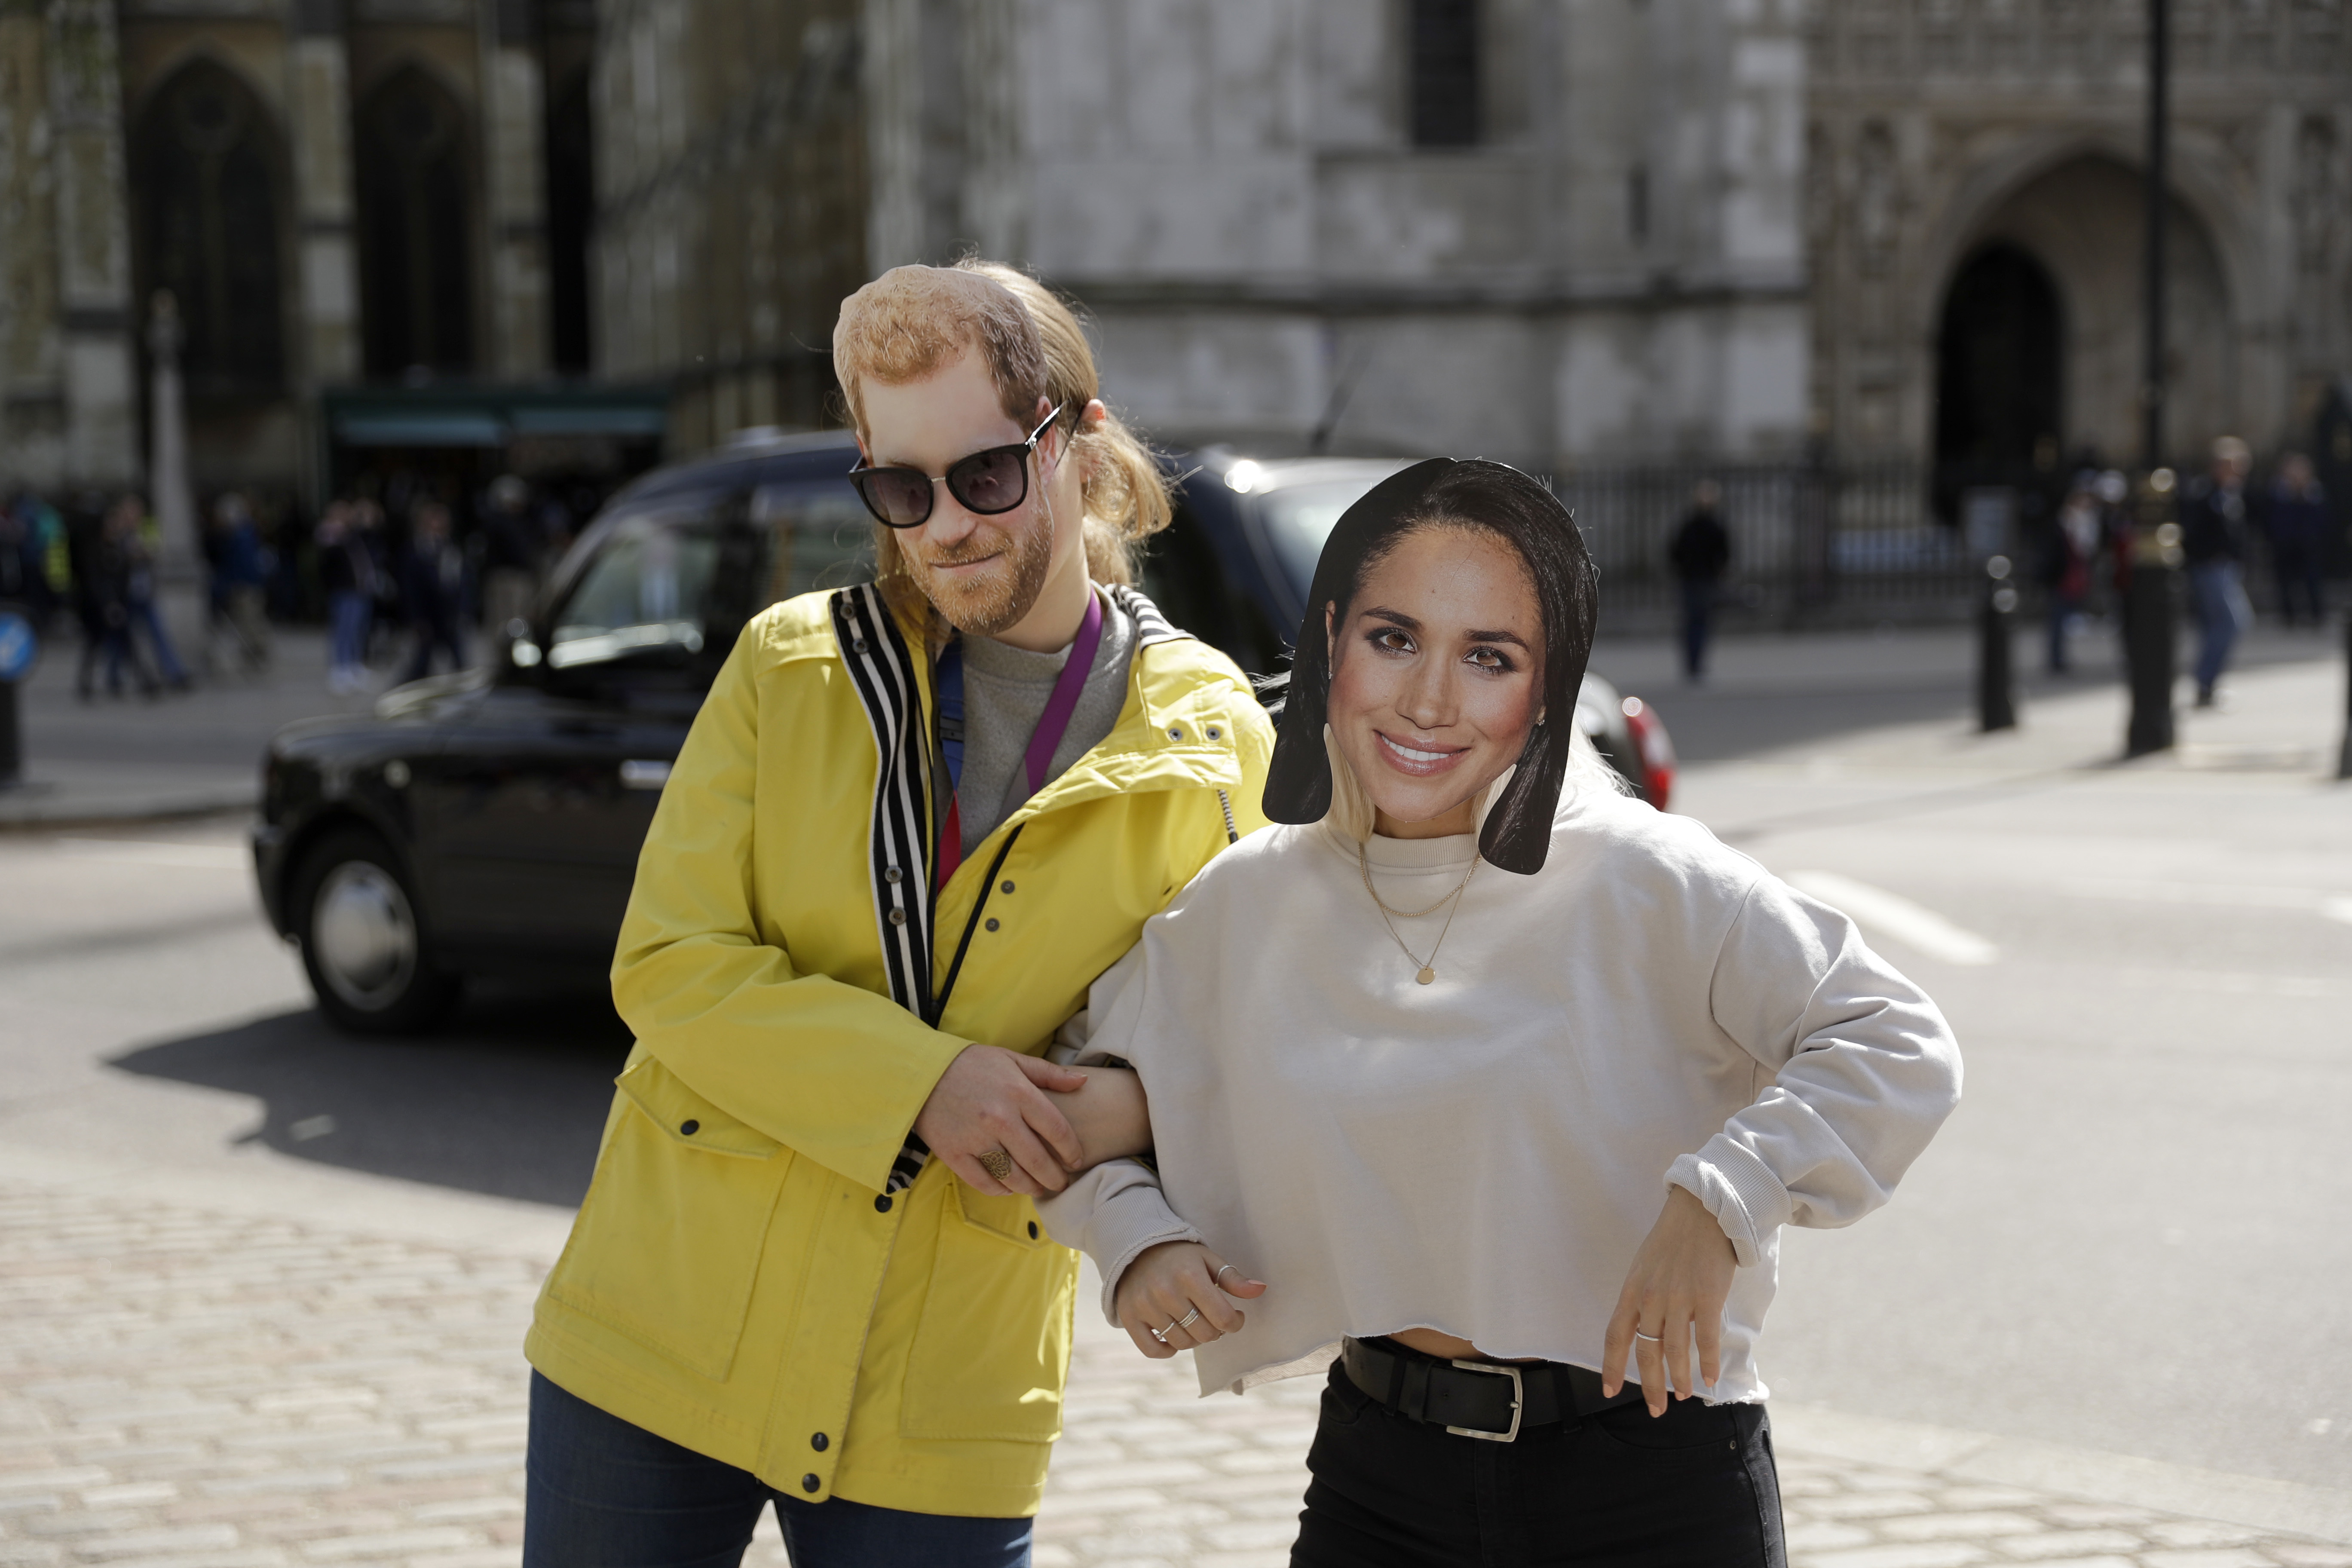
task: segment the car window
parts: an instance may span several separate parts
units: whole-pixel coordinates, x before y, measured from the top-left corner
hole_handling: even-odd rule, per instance
[[[1254,498],[1279,564],[1302,601],[1307,596],[1322,548],[1341,515],[1386,475],[1376,471],[1286,485]]]
[[[562,607],[545,658],[552,668],[604,662],[642,650],[667,647],[698,652],[721,542],[716,530],[657,513],[618,520]]]
[[[829,590],[873,579],[872,520],[846,479],[835,477],[769,483],[752,495],[751,521],[770,531],[774,541],[768,595],[771,602],[814,590]]]

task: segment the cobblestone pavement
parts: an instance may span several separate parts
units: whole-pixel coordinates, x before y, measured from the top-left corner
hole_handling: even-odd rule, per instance
[[[110,1568],[284,1568],[314,1563],[501,1568],[519,1561],[525,1381],[519,1349],[541,1265],[136,1201],[13,1185],[0,1192],[0,1566],[105,1563]],[[1314,1382],[1305,1379],[1238,1400],[1193,1398],[1189,1363],[1147,1363],[1118,1340],[1084,1335],[1036,1550],[1040,1568],[1250,1568],[1286,1561],[1313,1421]],[[2152,1513],[1784,1451],[1780,1457],[1794,1562],[1807,1568],[1948,1568],[2021,1562],[2095,1568],[2352,1568],[2352,1550]],[[761,1568],[785,1563],[770,1520],[746,1562]]]

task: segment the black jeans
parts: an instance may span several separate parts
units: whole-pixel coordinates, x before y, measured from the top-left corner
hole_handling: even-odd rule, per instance
[[[1459,1436],[1392,1412],[1360,1391],[1334,1364],[1308,1461],[1311,1475],[1292,1568],[1512,1568],[1574,1564],[1585,1568],[1786,1568],[1781,1511],[1767,1420],[1762,1406],[1672,1402],[1665,1415],[1654,1419],[1639,1402],[1500,1443]]]

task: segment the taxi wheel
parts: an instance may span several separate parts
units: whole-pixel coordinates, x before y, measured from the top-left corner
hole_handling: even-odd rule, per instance
[[[445,1019],[458,996],[458,981],[436,964],[425,942],[415,898],[397,857],[379,835],[348,828],[331,835],[306,855],[295,881],[292,902],[305,969],[320,1006],[331,1021],[347,1031],[367,1034],[410,1034],[428,1030]]]

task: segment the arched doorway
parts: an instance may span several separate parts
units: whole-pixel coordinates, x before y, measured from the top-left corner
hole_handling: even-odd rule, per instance
[[[281,213],[283,152],[276,128],[254,93],[231,71],[213,61],[195,61],[177,71],[149,99],[132,138],[130,160],[136,201],[141,300],[162,289],[173,294],[184,330],[180,365],[189,394],[200,397],[269,395],[281,389],[285,382]]]
[[[2057,415],[2046,427],[2063,439],[2062,458],[2130,464],[2138,459],[2143,342],[2145,194],[2142,172],[2103,154],[2087,153],[2060,161],[2015,186],[1971,226],[1973,237],[1943,300],[1937,378],[1939,395],[1960,368],[1953,363],[1952,315],[1980,279],[1991,285],[1996,254],[2005,251],[2039,270],[2056,300]],[[2206,226],[2178,196],[2168,205],[2168,427],[2175,457],[2190,454],[2237,424],[2237,345],[2226,274]],[[1945,404],[1938,395],[1937,455],[1945,453]]]
[[[1935,452],[1939,473],[1955,482],[2013,480],[2055,462],[2062,437],[2063,328],[2059,291],[2047,268],[2032,255],[2013,244],[1993,244],[1976,252],[1959,268],[1948,292],[1938,333]]]
[[[357,118],[356,155],[366,365],[372,374],[397,377],[417,372],[464,373],[473,366],[473,334],[470,154],[464,112],[454,98],[419,67],[399,68],[369,94]]]

